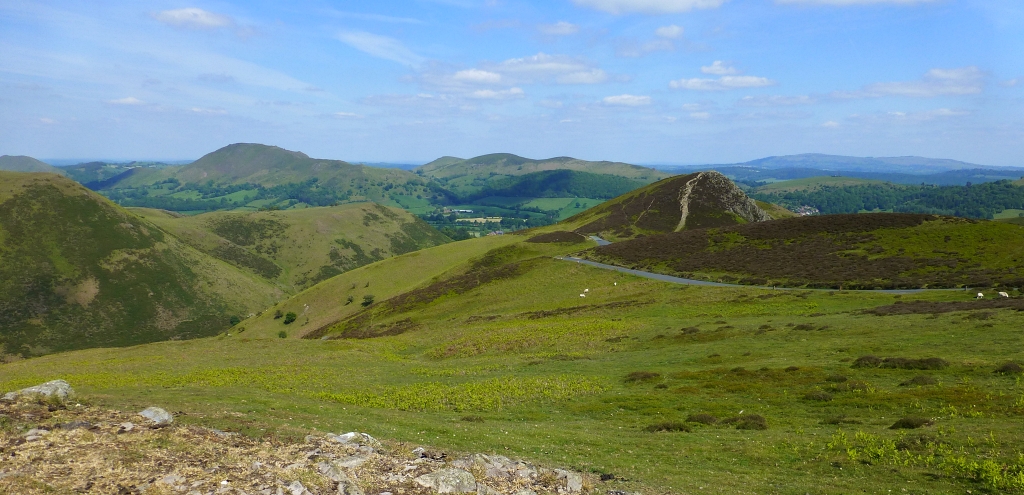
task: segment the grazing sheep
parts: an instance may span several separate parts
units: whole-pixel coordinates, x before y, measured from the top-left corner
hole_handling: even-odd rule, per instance
[[[617,282],[614,282],[613,285],[616,286],[617,286]]]
[[[586,296],[586,294],[580,294],[581,299],[582,298],[585,298]]]
[[[1000,292],[997,294],[1001,297],[1005,298],[1009,298],[1009,294],[1006,292]]]
[[[977,294],[976,299],[982,299],[984,298],[984,294],[980,292],[978,293]]]
[[[588,293],[589,291],[589,289],[585,289],[584,292],[584,293]]]

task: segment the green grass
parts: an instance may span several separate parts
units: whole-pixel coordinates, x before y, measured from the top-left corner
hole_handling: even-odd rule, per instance
[[[187,217],[171,216],[157,210],[139,208],[133,210],[200,250],[250,272],[277,283],[291,294],[330,277],[384,258],[447,242],[447,238],[407,212],[367,203],[317,208],[300,203],[288,210],[256,212],[214,212]]]
[[[607,473],[631,482],[609,482],[605,488],[656,493],[799,493],[820,491],[824,479],[833,492],[884,492],[895,485],[916,493],[962,493],[966,490],[1014,491],[1010,478],[986,475],[989,461],[1017,470],[1024,441],[1018,425],[1024,410],[1024,388],[1016,376],[992,373],[997,366],[1015,358],[1022,342],[1015,313],[1000,310],[981,320],[972,313],[878,317],[859,311],[908,299],[935,301],[963,299],[962,293],[936,292],[910,296],[841,292],[790,292],[674,286],[544,257],[525,273],[385,316],[380,324],[412,318],[420,327],[399,335],[357,340],[252,339],[250,331],[211,339],[94,350],[0,366],[0,388],[7,389],[59,376],[70,380],[90,401],[123,409],[156,404],[187,413],[180,419],[260,435],[300,437],[310,430],[361,429],[372,435],[450,450],[495,452],[550,464]],[[865,355],[914,358],[940,357],[952,363],[947,369],[929,371],[938,385],[899,386],[922,371],[850,367],[855,358]],[[755,413],[767,419],[768,430],[737,429],[729,424],[686,423],[690,431],[647,431],[661,424],[677,424],[700,412],[723,419]],[[935,425],[902,433],[888,427],[905,415],[934,417]],[[826,377],[840,374],[867,385],[847,391]],[[406,271],[399,256],[355,272],[387,264],[397,273]],[[828,389],[833,401],[808,401],[806,394]],[[657,374],[650,380],[626,380],[638,370]],[[908,452],[894,446],[913,443]]]
[[[357,429],[379,436],[456,451],[489,452],[617,476],[598,489],[669,493],[855,493],[962,493],[966,491],[1019,492],[1020,453],[1024,448],[1024,386],[1017,375],[993,372],[1008,361],[1019,359],[1019,315],[1008,309],[876,316],[863,310],[915,301],[938,303],[970,300],[963,292],[930,292],[913,295],[816,291],[780,291],[672,285],[549,258],[580,246],[519,244],[526,236],[502,236],[465,241],[397,257],[354,270],[309,289],[276,308],[336,319],[373,313],[370,325],[381,328],[409,320],[403,333],[370,339],[324,340],[277,339],[269,332],[286,328],[268,314],[242,324],[247,330],[212,339],[161,343],[116,350],[96,349],[0,365],[0,391],[62,376],[94,403],[125,409],[154,405],[185,412],[181,419],[254,435],[301,437],[314,429],[333,431]],[[403,293],[518,262],[517,275],[401,305],[387,303]],[[950,366],[930,371],[851,367],[856,358],[869,354],[882,357],[943,358]],[[889,430],[890,425],[904,417],[929,417],[935,424],[916,430]],[[344,305],[344,295],[376,294],[374,306]],[[768,429],[736,429],[750,414],[765,417]],[[936,385],[900,386],[924,372],[936,379]],[[686,421],[699,413],[723,420],[711,425]]]
[[[994,219],[1011,219],[1024,217],[1024,210],[1016,209],[1006,209],[1001,212],[994,215]]]

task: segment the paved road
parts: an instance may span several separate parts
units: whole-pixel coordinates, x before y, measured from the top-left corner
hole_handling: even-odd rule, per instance
[[[599,268],[617,271],[643,277],[677,284],[719,287],[744,288],[758,288],[768,290],[800,290],[833,291],[837,289],[791,288],[730,284],[683,278],[632,269],[567,256],[555,258],[580,263]],[[846,290],[842,292],[864,292],[894,294],[911,294],[929,291],[964,291],[964,289],[906,289],[904,290]]]

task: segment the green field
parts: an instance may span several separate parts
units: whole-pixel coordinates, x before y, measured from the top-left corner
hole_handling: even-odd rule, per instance
[[[995,371],[1021,355],[1020,313],[957,290],[906,295],[831,291],[788,291],[672,285],[551,258],[592,244],[527,244],[525,236],[502,236],[465,241],[389,259],[333,277],[217,338],[81,351],[0,365],[0,391],[55,378],[66,378],[92,403],[124,409],[155,405],[182,412],[179,420],[257,436],[300,437],[312,431],[366,431],[374,435],[452,451],[488,452],[607,475],[598,489],[651,493],[910,493],[1019,492],[1023,489],[1024,386],[1012,367]],[[281,330],[291,338],[325,327],[328,339],[353,327],[383,337],[335,340],[276,338]],[[905,417],[922,417],[933,423],[920,429],[893,430],[888,427]],[[272,316],[275,309],[307,313],[290,326]],[[866,355],[894,358],[882,367],[855,367]],[[365,309],[358,302],[370,292],[377,300]]]

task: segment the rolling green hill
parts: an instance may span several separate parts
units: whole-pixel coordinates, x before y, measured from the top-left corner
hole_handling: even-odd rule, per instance
[[[494,186],[495,181],[507,180],[507,178],[541,172],[564,170],[622,177],[644,184],[658,180],[671,175],[654,169],[618,162],[599,161],[595,162],[566,157],[559,157],[539,160],[529,159],[506,153],[497,153],[466,159],[443,157],[420,167],[415,170],[417,174],[437,179],[453,192],[462,195],[469,195],[478,193],[488,186]]]
[[[370,203],[359,203],[332,207],[243,213],[237,212],[214,212],[193,216],[184,216],[161,210],[136,209],[132,211],[201,251],[271,281],[291,293],[346,271],[386,258],[449,242],[443,235],[406,211]]]
[[[399,206],[393,196],[443,197],[446,191],[408,171],[353,165],[342,161],[314,159],[304,154],[266,145],[241,143],[227,146],[204,156],[191,164],[179,167],[147,168],[132,169],[104,185],[104,193],[123,206],[147,207],[177,211],[206,211],[247,207],[253,209],[264,207],[287,208],[298,205],[325,206],[354,202],[371,201],[392,206]]]
[[[119,350],[97,349],[0,365],[0,392],[62,377],[95,405],[133,411],[154,404],[182,413],[175,420],[274,441],[345,427],[400,442],[403,452],[420,445],[454,459],[466,452],[484,452],[592,473],[595,493],[818,493],[878,493],[905,486],[908,493],[1022,493],[1022,390],[1018,381],[1020,297],[978,301],[958,290],[901,295],[844,291],[773,290],[675,285],[551,258],[593,245],[570,234],[535,236],[531,233],[467,240],[383,260],[322,282],[275,308],[301,314],[290,326],[267,312],[232,329],[229,336],[183,342],[165,342]],[[375,292],[375,301],[363,307],[359,299]],[[310,339],[275,338],[280,331]]]
[[[28,356],[88,347],[133,345],[152,341],[200,337],[215,334],[230,326],[230,318],[260,311],[283,293],[258,277],[243,274],[227,264],[192,249],[150,223],[122,209],[72,181],[58,175],[0,172],[0,342],[3,354]]]
[[[0,171],[25,172],[41,172],[62,174],[62,170],[34,158],[26,156],[20,156],[2,155],[0,158]]]
[[[929,215],[875,213],[871,214],[813,216],[651,236],[597,248],[587,254],[593,260],[692,278],[760,285],[799,286],[832,288],[894,288],[1017,287],[1024,286],[1024,229],[1008,223],[970,220]]]
[[[692,174],[668,178],[628,193],[568,219],[566,223],[574,226],[577,233],[596,234],[610,240],[628,239],[636,236],[729,225],[770,220],[770,216],[726,177],[716,172],[699,172]]]

